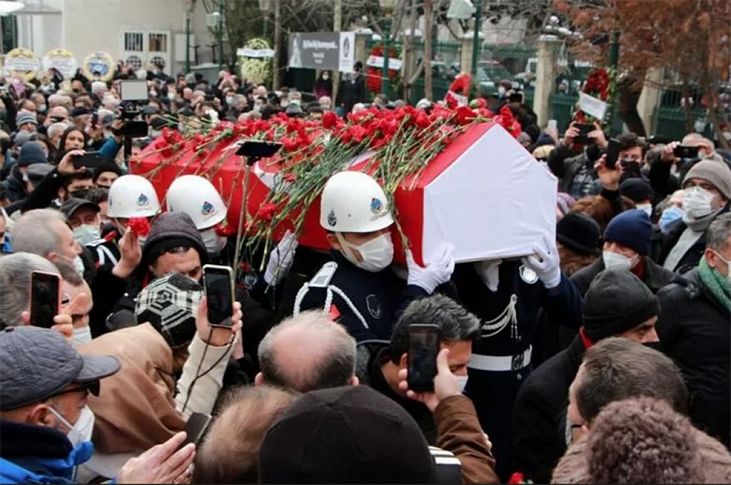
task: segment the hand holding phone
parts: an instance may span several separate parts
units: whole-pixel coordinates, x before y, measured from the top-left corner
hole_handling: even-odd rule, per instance
[[[408,371],[408,388],[414,391],[434,391],[434,379],[437,374],[437,356],[439,349],[439,326],[431,324],[410,324],[409,330]]]
[[[182,448],[191,442],[197,446],[202,438],[205,434],[212,420],[211,415],[195,412],[190,415],[185,427],[186,439],[179,448]]]
[[[209,325],[213,327],[223,327],[230,328],[233,324],[234,302],[233,277],[233,273],[231,268],[227,266],[209,265],[203,266],[205,293],[206,291],[207,313]]]
[[[699,151],[699,147],[695,146],[690,146],[678,145],[674,147],[673,152],[674,156],[681,159],[694,159],[698,158]]]
[[[609,140],[604,166],[610,170],[617,170],[616,164],[618,160],[621,147],[621,143],[617,139],[613,138]]]
[[[108,159],[101,154],[101,152],[87,152],[82,155],[74,156],[72,160],[75,169],[87,168],[92,170],[97,168],[104,164]]]
[[[59,314],[60,308],[60,277],[55,274],[38,271],[33,271],[31,275],[31,294],[30,317],[30,325],[45,328],[51,328],[55,324],[54,317]]]
[[[573,142],[577,144],[588,144],[590,141],[588,134],[597,128],[592,124],[580,123],[575,123],[574,126],[578,131],[578,136],[574,137]]]

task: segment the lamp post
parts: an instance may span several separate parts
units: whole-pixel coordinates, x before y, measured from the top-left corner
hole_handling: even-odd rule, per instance
[[[224,62],[224,52],[223,37],[224,15],[224,4],[223,0],[219,0],[219,20],[218,31],[219,53],[219,70],[223,68]]]
[[[271,0],[258,0],[259,8],[263,15],[263,37],[266,38],[267,34],[268,15],[270,11],[271,5]]]
[[[390,18],[398,0],[379,0],[379,3],[386,18],[384,22],[383,49],[383,59],[382,76],[383,78],[381,91],[387,96],[390,89],[390,81],[388,72],[390,39],[391,35],[391,22]]]
[[[481,28],[482,0],[475,0],[475,18],[474,29],[473,46],[472,55],[471,72],[473,80],[477,80],[478,57],[480,45],[479,39]]]

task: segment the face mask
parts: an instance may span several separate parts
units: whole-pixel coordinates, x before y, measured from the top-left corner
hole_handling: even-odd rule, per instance
[[[623,255],[608,251],[603,251],[602,258],[606,269],[621,269],[630,270],[634,265],[632,259],[629,258]]]
[[[636,205],[636,209],[642,210],[644,212],[649,216],[647,217],[652,217],[653,207],[652,209],[652,204],[648,203],[649,204],[638,204]]]
[[[167,94],[167,98],[172,101],[175,97],[176,96],[174,92],[168,92]]]
[[[47,105],[43,104],[37,107],[37,111],[41,113],[45,113],[47,109]]]
[[[66,435],[73,447],[75,447],[82,443],[91,441],[95,420],[95,416],[88,406],[85,406],[82,410],[78,419],[75,424],[71,425],[60,413],[52,407],[48,407],[54,415],[65,425],[70,429]]]
[[[716,251],[712,251],[715,253],[717,257],[723,261],[727,266],[727,274],[725,277],[728,284],[731,285],[731,261],[727,260]],[[718,272],[717,268],[715,271]],[[720,276],[720,271],[719,274]]]
[[[661,215],[659,222],[659,227],[663,233],[667,233],[669,226],[674,222],[684,217],[685,212],[680,208],[676,206],[672,206],[664,210]]]
[[[711,205],[714,195],[708,191],[700,187],[694,187],[686,190],[683,201],[683,207],[685,211],[685,215],[683,217],[684,222],[688,222],[699,219],[712,213],[713,209]]]
[[[378,272],[389,266],[393,260],[394,249],[390,233],[384,234],[360,245],[354,245],[346,241],[340,233],[335,233],[342,247],[342,252],[343,256],[356,266],[364,270],[372,272]],[[358,250],[363,260],[359,262],[353,253],[353,250]]]
[[[501,85],[498,89],[498,94],[502,96],[503,95],[506,93],[506,88],[502,86]]]
[[[211,228],[201,232],[201,236],[206,247],[208,253],[212,255],[217,255],[221,253],[227,242],[227,238],[217,235],[215,228]]]
[[[323,80],[328,80],[330,76],[328,75],[330,74],[323,74],[322,77]]]
[[[92,336],[90,330],[90,328],[87,324],[86,326],[74,329],[73,334],[73,340],[74,346],[79,346],[87,343],[92,340]]]
[[[83,278],[84,273],[85,269],[83,261],[81,257],[77,255],[71,262],[77,274]]]
[[[70,192],[71,197],[80,198],[84,199],[88,196],[89,189],[84,188],[86,189],[80,189]]]
[[[82,245],[87,245],[101,238],[101,232],[99,227],[85,224],[73,230],[75,240]]]
[[[229,96],[227,97],[226,98],[226,103],[227,105],[231,105],[233,102],[233,97]]]
[[[455,375],[456,380],[457,379],[460,392],[463,393],[465,389],[466,385],[468,381],[468,375],[461,376],[459,375]]]

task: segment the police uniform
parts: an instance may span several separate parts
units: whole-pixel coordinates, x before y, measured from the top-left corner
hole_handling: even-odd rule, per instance
[[[413,285],[408,285],[395,274],[390,266],[379,272],[366,271],[355,266],[338,251],[332,251],[333,261],[326,263],[310,282],[305,284],[299,292],[295,301],[294,310],[295,315],[304,310],[322,308],[337,321],[343,325],[358,342],[375,339],[390,339],[393,326],[402,309],[411,301],[429,295],[423,288]]]
[[[510,470],[511,450],[511,422],[512,408],[520,386],[532,369],[531,363],[532,343],[536,333],[539,309],[543,308],[553,320],[577,329],[581,323],[581,295],[571,281],[562,275],[559,286],[548,291],[534,272],[519,261],[503,261],[499,267],[499,282],[497,291],[492,292],[484,285],[473,264],[461,264],[456,267],[454,277],[460,299],[466,308],[482,320],[481,338],[473,343],[473,353],[469,365],[469,378],[465,392],[474,402],[481,424],[493,443],[498,475],[505,481]]]

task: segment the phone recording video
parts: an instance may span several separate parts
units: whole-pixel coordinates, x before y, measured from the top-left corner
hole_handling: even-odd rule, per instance
[[[54,325],[53,317],[59,314],[60,302],[60,279],[58,275],[37,271],[31,273],[31,294],[30,317],[30,324],[37,327],[50,328]]]
[[[75,169],[83,168],[96,169],[110,159],[105,157],[99,152],[87,152],[82,155],[76,156],[72,159],[73,164]]]
[[[231,268],[226,266],[209,265],[205,265],[203,269],[208,311],[208,321],[211,326],[222,327],[232,327],[232,323],[234,295],[233,286],[233,276]]]
[[[205,433],[210,424],[212,417],[207,414],[194,412],[190,416],[185,426],[186,438],[184,442],[181,446],[181,448],[190,443],[194,443],[197,446]]]
[[[621,142],[613,138],[609,140],[606,154],[605,165],[606,168],[612,170],[616,170],[616,165],[618,160],[621,147]]]
[[[695,146],[691,146],[677,145],[673,150],[674,156],[683,159],[693,159],[698,158],[699,147]]]
[[[588,134],[596,129],[594,125],[592,124],[579,123],[575,123],[573,126],[580,132],[573,140],[574,143],[579,144],[588,144],[590,141]]]
[[[427,391],[434,391],[433,381],[437,373],[437,355],[439,351],[439,326],[431,324],[410,324],[409,329],[408,369],[408,388],[416,392]]]

